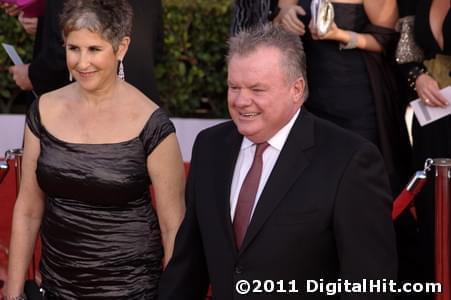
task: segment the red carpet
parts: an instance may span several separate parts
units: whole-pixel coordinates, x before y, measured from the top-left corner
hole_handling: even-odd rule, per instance
[[[16,196],[15,177],[14,162],[10,161],[9,164],[9,171],[5,179],[0,185],[0,281],[6,280],[7,259],[7,255],[6,250],[9,244],[11,223],[12,215],[13,208]],[[0,286],[0,299],[2,295],[2,291]]]
[[[16,196],[15,178],[16,174],[15,173],[14,162],[10,160],[9,165],[9,171],[5,179],[0,185],[0,244],[5,246],[9,246],[10,230],[12,215],[13,208]]]

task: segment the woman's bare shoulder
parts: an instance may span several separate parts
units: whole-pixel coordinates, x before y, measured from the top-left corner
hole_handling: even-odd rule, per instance
[[[51,119],[55,118],[68,108],[69,103],[74,100],[74,94],[72,84],[64,87],[44,94],[40,96],[39,103],[39,110],[43,119],[45,124],[45,119]]]
[[[124,97],[126,97],[127,104],[130,108],[130,111],[134,114],[140,115],[145,117],[151,115],[154,111],[158,109],[159,106],[153,101],[136,88],[131,85],[127,84],[124,90]]]

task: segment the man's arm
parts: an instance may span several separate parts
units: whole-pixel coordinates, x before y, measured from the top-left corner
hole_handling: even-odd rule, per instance
[[[334,211],[333,225],[340,266],[340,275],[343,280],[347,279],[356,282],[360,282],[364,279],[396,279],[397,269],[397,258],[395,236],[393,224],[391,217],[392,200],[387,177],[382,159],[376,147],[369,143],[365,143],[356,151],[343,174],[337,193]],[[343,293],[340,299],[393,299],[389,294],[350,294]]]

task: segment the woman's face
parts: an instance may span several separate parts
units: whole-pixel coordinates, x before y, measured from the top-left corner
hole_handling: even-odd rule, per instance
[[[117,80],[117,68],[118,60],[121,60],[125,54],[123,44],[120,45],[118,51],[115,52],[111,43],[106,40],[98,33],[92,32],[86,29],[80,29],[69,33],[66,39],[66,57],[67,65],[69,70],[77,81],[85,90],[94,91],[107,87]]]

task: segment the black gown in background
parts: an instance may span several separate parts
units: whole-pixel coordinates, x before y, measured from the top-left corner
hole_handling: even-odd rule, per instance
[[[41,150],[36,171],[38,183],[46,196],[45,212],[41,228],[42,254],[40,269],[42,276],[42,285],[50,299],[155,299],[158,282],[161,272],[162,249],[160,231],[158,221],[150,202],[149,187],[150,180],[148,175],[146,161],[148,156],[163,139],[175,130],[167,115],[159,108],[150,117],[139,135],[131,140],[108,144],[81,144],[62,141],[46,130],[41,123],[39,112],[39,103],[37,99],[31,106],[27,116],[27,124],[30,129],[40,140]]]
[[[318,116],[324,118],[365,137],[377,145],[379,144],[376,122],[375,107],[368,76],[363,57],[358,49],[344,50],[339,50],[339,44],[335,41],[316,41],[309,39],[305,39],[305,48],[307,60],[309,90],[310,94],[305,107]],[[368,21],[362,5],[333,3],[335,14],[335,21],[338,27],[347,30],[361,32]]]
[[[410,148],[406,126],[403,117],[404,110],[397,96],[396,83],[393,72],[386,57],[379,53],[355,49],[340,50],[338,41],[327,40],[313,40],[308,31],[303,38],[307,61],[307,76],[310,94],[305,104],[309,111],[340,126],[364,137],[376,144],[382,153],[394,196],[402,189],[410,175]],[[335,22],[339,28],[356,32],[372,34],[383,46],[387,53],[389,48],[394,48],[397,36],[393,30],[372,25],[369,21],[362,4],[333,3],[335,14]],[[310,6],[311,0],[300,0],[299,4],[303,7],[307,14],[300,18],[307,27],[310,21]]]

